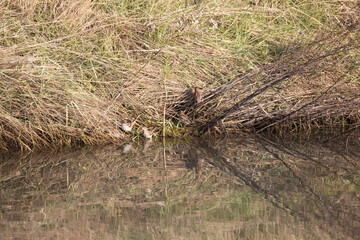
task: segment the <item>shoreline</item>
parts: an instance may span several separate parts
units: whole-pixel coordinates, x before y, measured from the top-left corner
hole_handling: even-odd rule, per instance
[[[5,0],[0,5],[0,11],[4,13],[0,29],[0,150],[15,149],[22,151],[84,145],[98,145],[136,140],[142,135],[142,126],[158,137],[182,138],[207,134],[224,134],[228,132],[269,131],[281,134],[299,132],[311,132],[318,128],[358,129],[360,118],[360,78],[360,46],[360,7],[356,1],[338,2],[330,5],[325,1],[302,1],[296,3],[225,1],[221,7],[214,0],[191,5],[189,1],[169,2],[138,1],[119,4],[106,2],[101,0],[97,3],[85,0],[78,0],[73,3],[47,3]],[[122,122],[134,123],[131,134],[121,130]]]

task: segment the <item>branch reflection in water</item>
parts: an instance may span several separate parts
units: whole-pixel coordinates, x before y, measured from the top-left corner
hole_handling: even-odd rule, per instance
[[[165,146],[155,141],[144,141],[144,145],[134,143],[118,147],[111,146],[91,149],[64,150],[60,153],[33,154],[28,156],[12,155],[2,155],[0,168],[1,208],[0,229],[5,239],[20,238],[45,239],[89,239],[94,236],[105,239],[182,239],[288,239],[291,235],[299,239],[352,239],[360,235],[359,182],[360,176],[358,142],[352,140],[323,143],[314,139],[303,142],[295,140],[277,140],[262,136],[248,136],[240,139],[212,140],[204,138],[195,140],[191,144],[167,142]],[[162,159],[164,149],[166,153],[166,168]]]

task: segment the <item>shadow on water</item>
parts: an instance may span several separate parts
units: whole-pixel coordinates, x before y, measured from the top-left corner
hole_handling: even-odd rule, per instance
[[[0,165],[0,230],[3,239],[356,239],[360,234],[360,200],[359,142],[354,140],[331,142],[325,144],[315,140],[278,140],[260,136],[248,136],[241,139],[214,140],[200,139],[190,144],[169,142],[164,145],[148,142],[143,145],[125,145],[121,147],[110,146],[93,149],[86,149],[19,156],[2,155]]]

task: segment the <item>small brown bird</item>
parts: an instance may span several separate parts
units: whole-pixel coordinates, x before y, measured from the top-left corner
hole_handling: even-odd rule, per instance
[[[133,148],[131,144],[127,144],[123,146],[123,151],[121,151],[125,154],[130,153],[128,152],[132,151]]]
[[[131,132],[132,130],[132,128],[133,124],[131,124],[123,120],[120,125],[120,127],[123,131],[127,132]]]
[[[199,88],[197,87],[194,88],[195,102],[195,107],[196,109],[201,102],[202,100],[202,94]]]
[[[143,132],[143,136],[147,139],[149,140],[152,139],[153,133],[155,130],[155,128],[151,131],[148,130],[147,127],[142,127]]]
[[[185,125],[191,124],[192,122],[189,118],[184,112],[185,111],[180,111],[179,117],[180,115],[180,121]]]
[[[196,164],[195,169],[196,173],[200,173],[203,168],[203,167],[205,160],[204,158],[198,158]]]
[[[121,121],[120,127],[123,131],[127,132],[131,132],[132,130],[133,125],[135,124],[138,118],[137,118],[131,123],[130,123],[124,120]]]

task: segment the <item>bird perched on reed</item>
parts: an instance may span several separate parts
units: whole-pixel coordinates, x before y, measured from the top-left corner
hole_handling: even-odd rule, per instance
[[[184,112],[185,111],[180,111],[179,118],[180,116],[180,121],[185,125],[191,124],[192,122],[189,118]]]
[[[201,102],[202,100],[202,94],[199,88],[197,87],[194,88],[195,102],[195,108],[197,108]]]
[[[147,127],[142,127],[143,132],[143,136],[147,139],[149,140],[152,139],[153,133],[155,131],[155,127],[152,131],[149,131]]]
[[[127,132],[131,132],[132,130],[133,125],[136,123],[137,119],[137,118],[131,123],[130,123],[124,120],[121,121],[120,127],[123,131]]]
[[[198,158],[196,163],[195,168],[196,173],[200,173],[202,171],[204,163],[205,163],[205,159],[203,158]]]
[[[132,130],[132,126],[134,125],[127,122],[128,121],[123,120],[120,125],[120,127],[123,131],[127,132],[131,132]]]
[[[133,148],[131,144],[125,144],[123,147],[123,151],[121,151],[125,154],[130,153],[128,152],[132,151]]]

